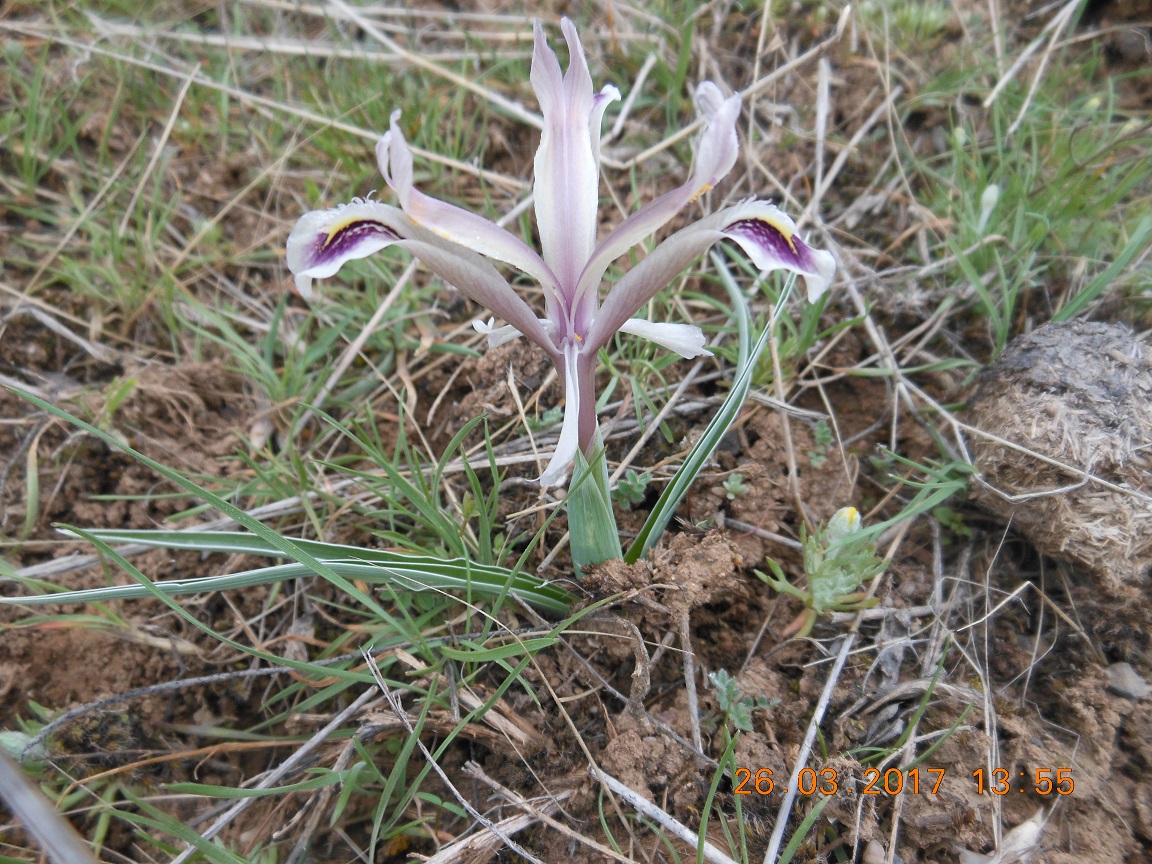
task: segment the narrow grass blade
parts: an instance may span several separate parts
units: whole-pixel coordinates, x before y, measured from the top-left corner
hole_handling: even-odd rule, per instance
[[[399,591],[458,590],[489,597],[510,593],[543,610],[561,614],[565,613],[574,597],[531,576],[492,565],[479,565],[465,559],[446,559],[307,540],[295,540],[299,547],[345,579],[356,579],[371,584],[388,585]],[[242,532],[213,532],[86,529],[83,533],[111,543],[130,543],[163,548],[290,558],[287,553],[255,535]],[[220,590],[230,590],[312,575],[310,566],[294,563],[255,569],[232,574],[191,579],[154,582],[151,586],[169,596]],[[0,598],[0,604],[40,605],[67,602],[94,602],[145,597],[151,593],[146,587],[136,584],[33,596]]]
[[[25,495],[26,505],[24,524],[18,539],[23,541],[32,535],[38,522],[40,513],[40,498],[38,452],[38,435],[28,448],[26,460],[26,491]]]
[[[778,859],[777,864],[790,864],[801,844],[826,807],[833,800],[832,796],[826,796],[819,801],[805,817]]]
[[[1147,216],[1139,223],[1127,244],[1113,262],[1102,272],[1096,276],[1052,317],[1052,321],[1062,321],[1071,319],[1098,298],[1138,255],[1146,253],[1152,240],[1152,216]]]
[[[736,375],[730,393],[659,499],[638,535],[623,557],[626,562],[633,563],[643,556],[660,537],[682,499],[737,417],[750,389],[756,365],[771,336],[775,323],[775,315],[768,323],[754,346],[751,341],[752,325],[751,315],[744,294],[731,275],[723,259],[717,253],[712,253],[712,260],[731,299],[739,330],[739,345]],[[777,310],[783,306],[783,296]]]
[[[909,478],[900,478],[901,483],[917,490],[911,500],[906,503],[896,515],[886,520],[872,524],[862,530],[861,536],[875,539],[889,529],[900,523],[913,519],[943,504],[953,496],[966,490],[968,486],[968,479],[972,472],[971,467],[960,461],[944,465],[922,464],[882,448],[882,452],[899,464],[907,466],[926,475],[928,479],[924,481],[915,481]]]
[[[291,793],[311,791],[342,783],[347,779],[349,771],[329,771],[300,782],[265,788],[249,789],[223,786],[216,784],[204,784],[193,782],[177,782],[167,784],[165,788],[168,793],[194,795],[222,799],[272,797]]]
[[[376,614],[387,617],[387,612],[375,601],[299,546],[290,538],[281,535],[230,502],[197,484],[176,471],[137,451],[111,435],[48,401],[15,387],[9,387],[16,395],[98,438],[114,450],[123,452],[161,475],[193,496],[199,498],[284,553],[332,583],[347,595],[354,598]]]
[[[0,751],[0,796],[18,819],[35,838],[52,864],[97,864],[97,859],[69,821],[61,815],[38,787],[5,752]]]
[[[440,646],[439,651],[443,656],[464,663],[474,663],[493,662],[535,653],[550,647],[559,641],[559,635],[551,635],[543,637],[522,639],[512,643],[488,649],[478,648],[468,650],[458,649],[448,645]]]
[[[122,794],[133,806],[118,808],[117,816],[126,822],[139,827],[145,838],[150,838],[153,832],[165,834],[167,838],[185,843],[194,848],[204,861],[214,864],[252,864],[252,859],[241,857],[220,843],[204,837],[195,830],[152,804],[146,796],[134,794],[132,788],[124,788]],[[164,849],[164,860],[171,860],[171,847]]]

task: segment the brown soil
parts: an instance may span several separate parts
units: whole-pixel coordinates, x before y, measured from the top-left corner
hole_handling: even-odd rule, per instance
[[[720,711],[707,674],[728,669],[746,695],[768,700],[734,750],[735,767],[770,769],[777,784],[785,783],[827,674],[826,661],[838,651],[837,627],[818,626],[819,644],[776,638],[799,607],[774,595],[750,573],[770,554],[796,576],[797,552],[751,531],[702,529],[676,532],[647,563],[605,565],[580,584],[591,598],[613,597],[560,650],[541,653],[524,678],[534,688],[547,681],[567,706],[567,722],[516,696],[510,710],[533,730],[524,765],[482,729],[464,735],[490,775],[529,794],[528,767],[545,789],[575,791],[564,807],[571,824],[595,833],[600,795],[586,773],[585,746],[600,767],[683,822],[694,824],[724,742]],[[892,817],[899,815],[898,853],[905,862],[953,859],[959,849],[990,850],[993,825],[1013,826],[1054,803],[1040,861],[1131,861],[1152,834],[1152,800],[1141,777],[1152,757],[1147,749],[1152,703],[1110,694],[1105,662],[1124,656],[1146,677],[1152,672],[1144,656],[1150,605],[1141,599],[1123,609],[1127,631],[1106,599],[1081,589],[1073,569],[1023,578],[1020,568],[1037,564],[1012,546],[970,571],[998,591],[1014,591],[1027,581],[1044,589],[997,613],[982,642],[955,635],[990,677],[981,682],[954,652],[943,656],[951,683],[934,691],[918,728],[936,733],[958,727],[921,765],[923,786],[944,774],[937,793],[865,796],[871,765],[846,755],[812,765],[835,776],[838,790],[824,814],[843,849],[889,844]],[[152,600],[112,604],[122,618],[94,624],[31,623],[16,609],[0,612],[11,625],[0,644],[1,721],[10,728],[33,701],[54,713],[137,688],[220,670],[220,648]],[[809,424],[760,408],[749,411],[710,484],[705,479],[682,510],[688,525],[738,520],[775,535],[797,536],[798,524],[782,429],[789,422],[799,493],[816,521],[863,497],[858,475],[867,443],[816,454]],[[828,751],[846,754],[891,744],[921,706],[933,674],[911,642],[941,632],[919,612],[900,611],[932,602],[934,562],[924,535],[895,560],[875,591],[890,616],[861,625],[860,644],[896,646],[853,656],[835,685],[823,728]],[[141,768],[140,761],[195,744],[183,727],[251,723],[265,689],[223,683],[103,705],[74,719],[50,740],[50,754],[77,777],[115,770],[144,788],[193,776],[235,783],[247,770],[241,756],[217,757],[210,770],[179,759]],[[245,423],[241,403],[216,397],[220,368],[151,368],[119,416],[136,445],[162,459],[174,452],[204,471],[235,440],[229,431]],[[51,539],[48,519],[150,528],[186,504],[181,499],[100,503],[84,491],[141,492],[158,485],[145,469],[103,447],[65,442],[65,429],[51,423],[38,442],[65,455],[42,468],[41,488],[53,488],[35,537],[14,560],[28,564],[43,560]],[[974,769],[1005,767],[1014,778],[1046,768],[1071,768],[1075,794],[1054,800],[1028,791],[996,800],[976,793]],[[265,590],[189,607],[215,629],[236,632],[244,615],[260,616]],[[779,802],[779,793],[744,800],[750,858],[763,854]],[[170,577],[207,572],[197,555],[152,552],[135,562],[149,575]],[[468,391],[497,400],[508,370],[502,356],[471,370]],[[836,416],[844,431],[867,430],[881,417],[866,410],[883,400],[859,398]],[[692,649],[703,752],[695,752],[682,651]],[[988,599],[961,583],[947,589],[971,619]],[[729,501],[718,479],[736,469],[749,491]],[[17,465],[8,486],[9,519],[22,519]],[[110,576],[91,569],[69,579],[70,588],[101,584]],[[723,783],[717,800],[726,812],[735,806],[733,781]],[[801,796],[794,824],[820,799]],[[36,416],[8,395],[10,416]],[[1090,640],[1063,625],[1071,612]],[[79,550],[79,543],[55,544],[54,556]],[[121,852],[131,858],[131,837],[124,834]],[[457,417],[473,410],[463,398]],[[248,820],[273,818],[262,809]],[[691,642],[681,643],[685,618]]]

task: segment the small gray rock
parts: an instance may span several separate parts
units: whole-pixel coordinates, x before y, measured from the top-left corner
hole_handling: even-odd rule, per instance
[[[1148,684],[1135,670],[1128,662],[1120,662],[1112,665],[1108,668],[1109,678],[1108,690],[1118,696],[1136,701],[1146,698],[1152,691]]]

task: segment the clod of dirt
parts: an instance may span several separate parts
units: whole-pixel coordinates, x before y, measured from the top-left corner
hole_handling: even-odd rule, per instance
[[[590,569],[582,584],[595,595],[641,590],[657,582],[661,589],[656,597],[672,610],[696,609],[721,597],[731,598],[735,596],[741,583],[738,564],[742,560],[736,545],[722,532],[714,531],[703,535],[677,534],[660,545],[649,560],[630,565],[618,560],[607,561]]]
[[[975,486],[974,497],[981,505],[1007,521],[1045,554],[1079,563],[1092,571],[1111,592],[1119,594],[1145,578],[1152,561],[1152,506],[1148,481],[1152,455],[1152,364],[1144,344],[1122,325],[1072,321],[1045,325],[1015,340],[984,374],[970,405],[973,425],[989,434],[974,436],[971,453],[984,482]],[[1007,446],[996,439],[1003,439],[1024,449]],[[1083,470],[1099,480],[1084,477]]]

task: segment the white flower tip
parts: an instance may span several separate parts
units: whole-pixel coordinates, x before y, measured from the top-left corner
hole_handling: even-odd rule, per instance
[[[741,108],[741,98],[738,93],[725,99],[717,86],[711,82],[703,82],[697,89],[695,98],[698,114],[706,125],[694,145],[696,156],[695,174],[690,182],[693,187],[692,201],[710,189],[731,170],[737,158],[739,150],[736,128]]]
[[[815,274],[804,274],[806,290],[809,303],[815,303],[830,287],[836,271],[836,264],[834,256],[826,250],[813,249],[809,247],[816,270]]]
[[[390,116],[389,128],[379,139],[376,146],[376,155],[383,174],[387,177],[389,172],[385,169],[389,166],[391,146],[394,138],[399,136],[402,140],[403,136],[398,126],[402,110],[398,108],[393,110]]]
[[[311,287],[313,280],[311,276],[302,273],[295,276],[294,281],[295,290],[300,296],[306,300],[312,300],[315,295]]]
[[[714,356],[711,351],[704,347],[703,340],[704,338],[701,332],[698,338],[692,337],[683,341],[673,342],[669,341],[663,345],[673,351],[683,358],[691,360],[701,357],[709,357]]]
[[[711,81],[705,81],[700,83],[695,93],[695,101],[698,112],[705,121],[711,123],[723,111],[725,122],[733,122],[738,115],[742,97],[742,93],[736,92],[725,98],[719,87]]]
[[[546,468],[543,474],[539,477],[539,482],[542,489],[546,489],[562,485],[567,477],[567,470],[568,464],[560,462],[554,458]]]
[[[715,114],[723,101],[723,96],[717,85],[710,81],[704,81],[698,85],[695,95],[696,104],[700,113],[707,118]]]
[[[391,113],[389,130],[382,135],[377,144],[376,151],[377,160],[382,176],[401,202],[402,207],[407,208],[411,207],[413,169],[412,154],[399,123],[401,112],[399,108]]]
[[[533,34],[534,38],[533,55],[533,66],[538,62],[546,61],[550,58],[554,60],[555,56],[547,42],[547,37],[542,22],[538,19],[533,20]]]
[[[495,327],[495,318],[491,317],[486,322],[478,319],[472,321],[472,326],[476,332],[486,337],[488,350],[492,350],[523,335],[521,331],[513,325],[507,324],[499,327]]]

